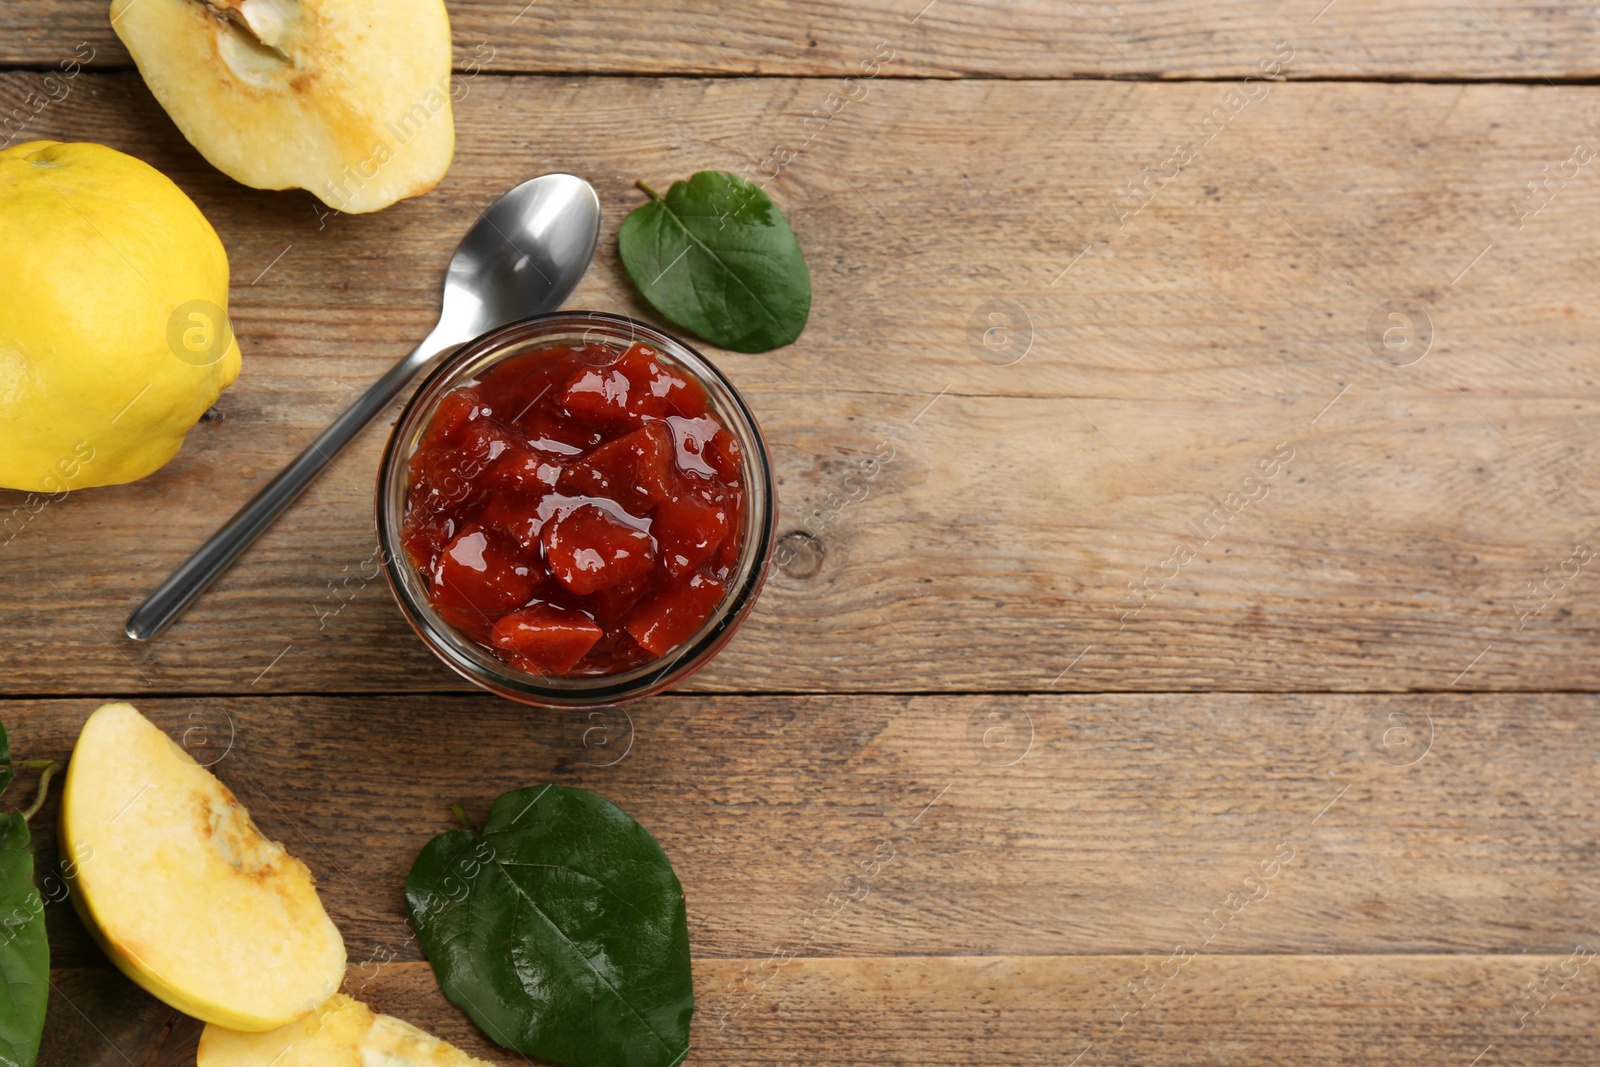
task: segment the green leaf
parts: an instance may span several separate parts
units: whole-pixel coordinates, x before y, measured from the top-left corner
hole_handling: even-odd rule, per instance
[[[482,831],[454,830],[435,837],[420,853],[405,884],[408,907],[419,940],[447,997],[467,1012],[491,1039],[524,1055],[572,1067],[670,1067],[685,1058],[694,1006],[685,904],[682,889],[665,854],[650,833],[614,804],[587,790],[550,785],[511,791],[498,798]]]
[[[22,815],[14,812],[0,815],[0,1064],[34,1067],[43,1030],[49,993],[49,956],[42,901],[33,883],[33,861],[27,824]]]
[[[3,724],[0,724],[0,793],[2,795],[14,778],[15,772],[11,762],[8,737]]]
[[[644,186],[653,198],[626,217],[619,231],[619,251],[625,267],[642,294],[665,318],[714,344],[739,352],[762,352],[794,342],[805,326],[811,305],[810,275],[799,246],[784,216],[761,189],[737,175],[702,170],[686,182],[674,182],[663,199]]]

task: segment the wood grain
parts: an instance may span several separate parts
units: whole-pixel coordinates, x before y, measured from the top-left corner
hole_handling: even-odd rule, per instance
[[[1015,4],[992,0],[756,0],[730,7],[712,0],[682,0],[663,6],[643,0],[538,0],[451,0],[450,11],[459,68],[507,72],[849,76],[886,41],[896,54],[883,76],[1017,78],[1236,78],[1255,74],[1278,40],[1295,41],[1298,54],[1289,77],[1514,79],[1534,82],[1593,77],[1600,72],[1592,7],[1572,1],[1527,6],[1506,0],[1335,0],[1247,0],[1222,6],[1191,0],[1096,0]],[[131,62],[110,29],[105,0],[32,0],[7,12],[0,63],[53,67],[82,41],[95,50],[96,64],[111,67]]]
[[[696,957],[1148,954],[1186,943],[1207,953],[1562,952],[1600,935],[1592,925],[1600,803],[1593,788],[1593,752],[1600,747],[1600,698],[1589,696],[1430,696],[1127,695],[1095,697],[667,697],[609,713],[533,713],[491,697],[217,698],[139,701],[139,707],[221,776],[265,830],[310,865],[355,965],[421,958],[405,923],[401,887],[417,851],[453,823],[447,806],[457,800],[480,819],[500,792],[546,781],[596,789],[634,815],[661,840],[685,887]],[[0,703],[17,753],[64,759],[94,699]],[[54,883],[44,884],[57,966],[80,966],[98,959]],[[39,854],[54,855],[53,802],[39,821]]]
[[[160,474],[52,502],[0,490],[0,714],[19,756],[66,758],[84,718],[104,699],[129,697],[236,791],[263,829],[309,863],[350,952],[346,990],[497,1063],[525,1062],[493,1046],[443,997],[408,932],[400,885],[455,800],[480,817],[500,791],[544,780],[595,788],[634,814],[661,840],[687,889],[698,1001],[690,1065],[1355,1063],[1564,1064],[1593,1060],[1600,715],[1593,566],[1600,509],[1599,189],[1577,146],[1600,149],[1600,86],[1600,34],[1589,5],[1488,0],[1000,3],[995,0],[453,1],[459,153],[439,190],[370,218],[332,215],[307,194],[247,191],[216,173],[174,132],[109,29],[104,0],[31,0],[0,12],[0,135],[102,141],[153,162],[197,200],[227,244],[246,373]],[[608,213],[601,255],[570,304],[652,317],[625,280],[613,244],[641,177],[658,184],[705,167],[758,176],[791,218],[813,269],[814,316],[799,344],[761,357],[712,352],[755,408],[772,448],[790,556],[736,641],[682,692],[606,713],[536,711],[472,693],[424,652],[367,568],[373,475],[387,425],[375,425],[177,628],[146,646],[119,636],[130,607],[430,325],[437,284],[456,238],[502,189],[536,172],[570,170],[593,180]],[[200,1028],[110,970],[42,862],[54,989],[40,1067],[190,1067]],[[54,799],[34,822],[38,855],[56,853]],[[1244,82],[1276,58],[1290,84]]]
[[[718,989],[760,973],[764,959],[696,961],[697,1010],[688,1064],[812,1064],[826,1067],[866,1064],[1033,1065],[1136,1065],[1155,1067],[1203,1062],[1303,1065],[1411,1063],[1569,1064],[1587,1062],[1592,1052],[1592,1021],[1600,1004],[1592,962],[1582,969],[1569,953],[1551,956],[1197,956],[1179,969],[1164,956],[791,959],[766,982],[748,1011],[725,1019],[713,1010]],[[57,1053],[68,1034],[51,1030],[40,1063],[78,1067],[191,1067],[199,1025],[160,1007],[113,971],[55,972],[58,990],[99,992],[117,1029],[101,1040],[80,1020],[70,1061]],[[396,963],[382,969],[362,994],[375,1008],[423,1027],[493,1064],[530,1063],[493,1045],[439,991],[427,963]],[[1552,978],[1542,1011],[1524,1017],[1514,1003],[1540,1004],[1524,988],[1576,969],[1576,977],[1559,987]],[[63,1018],[73,1011],[62,993],[51,1004]],[[123,1020],[141,1008],[159,1019]],[[1126,987],[1147,980],[1141,1000]]]
[[[1230,90],[1215,84],[924,82],[887,83],[829,127],[768,186],[790,215],[810,258],[817,297],[801,342],[766,356],[717,354],[761,418],[779,475],[783,530],[819,550],[772,581],[743,633],[693,685],[703,690],[1593,689],[1600,614],[1573,545],[1593,538],[1597,484],[1596,224],[1600,191],[1585,169],[1518,227],[1517,191],[1583,140],[1600,88],[1286,84],[1237,113],[1135,214],[1127,185],[1166,159]],[[532,173],[564,168],[595,178],[608,214],[601,256],[571,303],[647,316],[614,257],[614,227],[641,198],[630,183],[755,163],[820,89],[795,80],[481,79],[460,108],[460,148],[450,179],[433,194],[368,218],[324,217],[308,194],[245,191],[214,172],[177,137],[134,75],[82,75],[72,96],[42,113],[29,136],[96,138],[134,152],[172,174],[216,223],[234,262],[233,309],[247,370],[170,466],[136,485],[83,492],[39,509],[8,493],[0,510],[21,526],[0,549],[8,609],[0,618],[8,693],[460,689],[411,636],[383,588],[352,578],[372,552],[371,486],[385,427],[376,425],[172,632],[143,647],[120,638],[122,620],[141,597],[430,324],[432,296],[456,237],[499,190]],[[1372,350],[1393,301],[1431,317],[1432,348],[1418,364],[1396,368]],[[22,92],[30,75],[0,76],[0,98]],[[992,313],[1011,317],[1005,334],[983,341]]]

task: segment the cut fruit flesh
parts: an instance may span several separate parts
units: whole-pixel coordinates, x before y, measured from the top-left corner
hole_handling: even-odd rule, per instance
[[[61,810],[61,849],[72,862],[73,904],[112,962],[153,995],[191,1016],[239,1030],[271,1030],[310,1013],[343,983],[346,959],[342,939],[321,905],[310,871],[279,844],[263,837],[230,790],[129,704],[105,704],[84,724],[69,766]]]
[[[151,91],[187,139],[216,167],[245,185],[265,189],[306,188],[337,210],[355,213],[373,211],[434,188],[448,168],[455,147],[450,86],[451,38],[443,0],[392,0],[383,6],[349,0],[112,0],[112,23]]]
[[[197,1067],[493,1067],[392,1016],[374,1014],[366,1005],[337,993],[310,1015],[285,1027],[264,1033],[241,1033],[208,1024],[201,1037],[197,1054]]]

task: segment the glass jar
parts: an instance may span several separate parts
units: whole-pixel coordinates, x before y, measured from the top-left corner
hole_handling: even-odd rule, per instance
[[[376,519],[386,578],[404,616],[423,641],[450,668],[482,688],[522,703],[557,707],[604,707],[652,695],[678,684],[707,663],[725,645],[750,612],[770,567],[776,521],[776,497],[769,456],[754,416],[731,383],[709,360],[687,345],[643,323],[622,316],[598,312],[563,311],[522,320],[487,333],[458,350],[424,380],[401,413],[382,457],[377,488]],[[739,444],[744,492],[740,552],[721,604],[693,635],[659,657],[613,674],[559,676],[530,673],[513,666],[439,617],[429,601],[427,577],[418,570],[400,539],[408,506],[410,460],[443,398],[503,359],[557,345],[597,345],[614,350],[618,359],[634,342],[653,346],[664,364],[697,382],[706,394],[711,411]]]

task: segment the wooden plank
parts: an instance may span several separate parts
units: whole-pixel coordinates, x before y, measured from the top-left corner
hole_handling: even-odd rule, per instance
[[[933,1065],[1187,1065],[1198,1061],[1323,1066],[1391,1063],[1567,1064],[1589,1062],[1600,1009],[1592,963],[1568,953],[1549,956],[1198,956],[1181,966],[1162,956],[792,959],[768,978],[761,970],[764,959],[696,961],[697,1009],[687,1064]],[[54,1028],[39,1062],[45,1067],[190,1066],[199,1026],[173,1012],[136,1034],[99,1037],[60,995],[51,1005]],[[386,966],[361,992],[376,1008],[412,1022],[495,1064],[523,1061],[491,1043],[440,993],[426,962]],[[56,985],[126,987],[126,999],[110,1014],[119,1021],[132,1006],[160,1008],[116,974],[100,972],[56,972]],[[716,1009],[721,989],[750,981],[753,974],[767,978],[749,1010],[726,1018]],[[56,1053],[68,1036],[77,1040],[71,1059]],[[1529,983],[1547,991],[1541,998],[1526,993]],[[1127,987],[1146,982],[1137,996]]]
[[[819,567],[799,558],[768,586],[752,620],[696,688],[797,690],[1593,688],[1600,613],[1573,545],[1593,538],[1597,395],[1595,228],[1600,190],[1584,170],[1518,229],[1518,188],[1568,157],[1600,95],[1593,87],[1283,85],[1233,118],[1137,212],[1127,184],[1165,159],[1229,90],[1214,84],[899,82],[843,116],[770,185],[808,249],[816,292],[811,324],[798,345],[765,356],[717,355],[754,406],[772,446],[789,544],[821,544]],[[170,172],[217,224],[234,262],[233,308],[247,369],[172,465],[145,481],[48,504],[2,493],[3,689],[11,693],[461,689],[410,634],[382,587],[358,579],[373,550],[370,489],[385,428],[375,426],[172,632],[143,647],[120,638],[123,619],[140,598],[430,325],[433,294],[456,238],[497,192],[528,174],[566,168],[595,178],[608,214],[601,255],[571,304],[647,315],[615,258],[614,229],[640,198],[632,179],[666,180],[707,166],[740,170],[819,89],[793,80],[484,79],[462,104],[459,154],[448,182],[432,195],[369,218],[324,217],[309,194],[246,191],[213,172],[173,132],[133,75],[88,75],[28,135],[102,139]],[[1432,315],[1432,352],[1401,368],[1373,350],[1393,300]],[[998,312],[1012,317],[1011,348],[986,349],[983,329]],[[29,76],[6,75],[0,98],[15,97]]]
[[[883,43],[895,53],[883,76],[1047,78],[1079,77],[1230,78],[1257,75],[1278,41],[1291,41],[1296,51],[1290,77],[1571,79],[1597,75],[1596,26],[1589,6],[1569,1],[1534,6],[1500,0],[1387,3],[1382,0],[1313,0],[1287,5],[1268,0],[1249,0],[1220,7],[1191,0],[1096,0],[1079,4],[1009,4],[993,0],[866,0],[758,0],[731,8],[711,0],[690,0],[663,6],[640,0],[528,3],[524,0],[454,0],[449,4],[459,66],[508,72],[855,76]],[[0,34],[0,64],[57,65],[80,41],[95,50],[95,63],[113,67],[130,62],[108,25],[105,0],[35,0],[6,10]]]
[[[158,1063],[193,1067],[201,1025],[145,993],[103,960],[102,966],[51,970],[52,989],[38,1061],[39,1067],[121,1067],[131,1064],[148,1067]]]
[[[355,965],[421,958],[405,924],[401,888],[414,856],[432,836],[452,827],[451,801],[481,818],[501,791],[547,781],[596,789],[631,812],[662,841],[687,891],[692,944],[698,957],[1166,953],[1177,943],[1213,953],[1560,952],[1600,935],[1589,923],[1600,809],[1590,765],[1600,737],[1596,696],[1117,696],[1095,697],[667,697],[611,713],[535,713],[483,696],[141,700],[140,707],[232,787],[262,828],[310,865]],[[65,757],[94,700],[0,703],[15,751],[29,758]],[[57,966],[74,967],[97,960],[61,892],[46,891]],[[39,855],[54,856],[53,803],[38,820]]]

